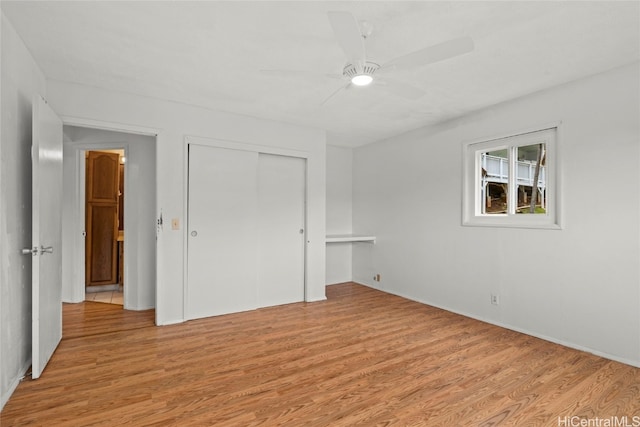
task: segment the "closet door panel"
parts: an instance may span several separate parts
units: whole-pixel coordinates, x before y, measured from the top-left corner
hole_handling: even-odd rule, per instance
[[[187,318],[197,318],[249,310],[257,307],[256,275],[257,251],[255,242],[257,233],[256,225],[258,153],[253,152],[201,146],[192,144],[189,149],[188,232],[188,249]]]
[[[262,307],[304,301],[304,283],[305,213],[306,163],[305,159],[260,153],[258,165],[258,268],[257,272],[258,282],[258,305]]]

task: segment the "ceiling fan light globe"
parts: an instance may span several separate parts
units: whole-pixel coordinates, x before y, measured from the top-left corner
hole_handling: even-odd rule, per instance
[[[373,79],[374,78],[370,75],[366,74],[360,74],[352,77],[351,82],[353,84],[357,86],[366,86],[372,83]]]

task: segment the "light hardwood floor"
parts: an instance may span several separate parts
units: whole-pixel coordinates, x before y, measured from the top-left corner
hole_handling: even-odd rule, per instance
[[[21,383],[1,414],[0,426],[46,425],[50,426],[123,425],[228,426],[279,425],[302,426],[402,425],[421,426],[570,426],[573,421],[626,417],[630,424],[640,415],[640,369],[554,344],[354,284],[349,283],[327,287],[328,301],[288,305],[158,327],[153,326],[153,312],[130,312],[113,305],[87,302],[64,306],[64,329],[62,342],[40,379]]]

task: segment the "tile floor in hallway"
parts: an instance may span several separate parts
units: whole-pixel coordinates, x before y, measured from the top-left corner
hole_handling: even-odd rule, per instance
[[[115,290],[113,291],[91,292],[85,292],[85,301],[89,301],[107,303],[114,304],[123,305],[123,290]]]

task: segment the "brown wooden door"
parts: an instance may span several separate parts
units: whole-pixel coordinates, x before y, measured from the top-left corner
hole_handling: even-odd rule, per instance
[[[88,151],[87,163],[86,208],[86,280],[86,286],[114,284],[118,283],[117,272],[118,201],[119,187],[119,155],[115,153]]]

